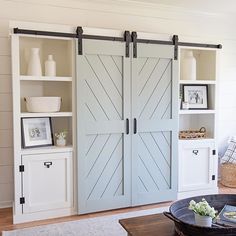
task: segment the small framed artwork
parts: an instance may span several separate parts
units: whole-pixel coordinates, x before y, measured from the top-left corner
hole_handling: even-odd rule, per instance
[[[23,148],[41,147],[44,146],[52,146],[53,144],[52,131],[51,122],[51,118],[47,117],[42,117],[44,118],[23,118],[21,119],[22,133],[22,144]]]
[[[183,85],[183,101],[188,103],[189,105],[189,109],[208,109],[208,86],[206,85],[193,85],[189,84],[187,85]]]

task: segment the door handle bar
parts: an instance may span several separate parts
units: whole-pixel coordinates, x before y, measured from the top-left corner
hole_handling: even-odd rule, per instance
[[[129,132],[129,119],[126,119],[126,133],[128,136]]]
[[[51,168],[50,167],[52,164],[52,162],[44,162],[44,166],[47,168]]]
[[[138,119],[134,118],[134,134],[138,133],[137,132],[137,120]]]
[[[198,152],[200,151],[196,150],[191,151],[194,153],[192,154],[198,155]]]

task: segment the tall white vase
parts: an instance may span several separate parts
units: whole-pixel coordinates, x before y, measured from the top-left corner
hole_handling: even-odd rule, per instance
[[[27,75],[36,76],[42,76],[42,71],[40,59],[39,52],[39,48],[31,48],[31,52],[29,62],[28,64]]]
[[[194,56],[192,51],[186,51],[184,55],[184,57],[182,61],[181,76],[181,80],[196,80],[196,60]]]
[[[46,62],[45,63],[45,76],[56,76],[56,63],[53,59],[53,55],[48,55],[48,58]]]

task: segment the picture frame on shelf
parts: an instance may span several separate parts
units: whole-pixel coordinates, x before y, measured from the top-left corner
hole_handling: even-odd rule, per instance
[[[22,137],[22,147],[25,148],[41,147],[46,146],[50,146],[54,145],[53,140],[52,131],[51,118],[49,117],[39,117],[35,118],[23,118],[21,119]]]
[[[183,85],[183,101],[188,103],[189,105],[189,109],[193,109],[191,110],[198,109],[208,109],[208,85],[201,85],[189,84],[185,84],[187,85]]]

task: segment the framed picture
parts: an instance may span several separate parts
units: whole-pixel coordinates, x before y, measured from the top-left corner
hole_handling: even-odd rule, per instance
[[[190,85],[183,85],[183,101],[188,102],[189,106],[189,109],[208,109],[208,86],[206,85],[194,85],[188,84]]]
[[[43,118],[23,118],[21,119],[22,131],[22,144],[23,148],[27,148],[45,146],[49,146],[53,145],[52,131],[51,124],[51,118],[47,117]]]

